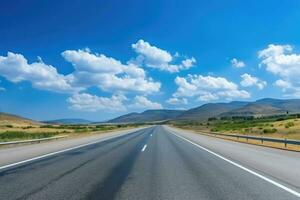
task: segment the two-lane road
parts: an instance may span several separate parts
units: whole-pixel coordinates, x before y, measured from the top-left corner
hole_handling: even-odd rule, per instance
[[[241,168],[217,156],[182,138],[163,126],[155,126],[140,130],[111,139],[67,151],[43,158],[0,170],[0,199],[90,199],[181,199],[213,199],[237,199],[242,200],[247,199],[281,199],[299,199],[297,191],[285,189],[260,177]]]

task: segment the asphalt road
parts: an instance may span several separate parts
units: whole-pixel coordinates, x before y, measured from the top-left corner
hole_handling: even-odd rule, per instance
[[[139,199],[180,199],[209,199],[216,200],[233,199],[244,200],[274,199],[286,200],[299,199],[297,188],[281,188],[291,184],[285,185],[281,182],[274,181],[271,176],[261,175],[261,171],[249,171],[236,163],[206,149],[194,142],[186,139],[184,135],[178,134],[163,126],[156,126],[136,131],[103,141],[42,158],[6,168],[0,170],[0,199],[81,199]]]

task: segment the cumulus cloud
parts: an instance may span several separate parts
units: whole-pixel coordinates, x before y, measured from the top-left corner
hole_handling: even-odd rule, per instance
[[[248,87],[255,86],[259,89],[262,90],[267,84],[267,82],[265,81],[263,81],[256,77],[250,75],[250,74],[244,73],[246,74],[241,75],[242,81],[239,83],[244,87]]]
[[[169,98],[166,102],[173,105],[187,105],[188,104],[188,100],[186,98],[182,98],[172,97],[173,98]]]
[[[16,83],[24,81],[30,81],[33,87],[38,89],[64,93],[75,93],[86,89],[90,87],[96,86],[103,90],[111,92],[137,92],[147,94],[160,91],[161,83],[154,80],[146,75],[146,73],[143,68],[133,64],[123,64],[115,58],[108,57],[103,54],[94,54],[89,51],[91,50],[67,50],[61,53],[66,61],[70,62],[74,67],[74,71],[72,73],[65,75],[58,72],[56,68],[43,62],[41,58],[38,58],[38,62],[28,63],[27,59],[22,55],[8,52],[7,56],[0,56],[0,75],[12,82]]]
[[[274,84],[276,86],[280,88],[282,88],[283,91],[285,91],[290,88],[292,88],[292,84],[290,82],[280,79],[278,80],[276,80]]]
[[[205,101],[216,100],[222,98],[228,99],[241,98],[249,98],[250,94],[244,90],[239,90],[238,86],[234,83],[222,77],[205,76],[199,75],[188,75],[188,77],[176,77],[175,82],[178,86],[177,91],[172,96],[177,98],[190,97],[195,97],[201,101]]]
[[[176,65],[174,59],[180,57],[178,53],[177,53],[173,56],[167,51],[151,45],[151,44],[143,40],[139,40],[137,43],[133,44],[132,45],[133,50],[138,54],[137,58],[131,61],[133,63],[138,63],[144,65],[148,67],[155,68],[163,71],[167,71],[171,73],[179,72],[179,71],[188,69],[194,66],[196,62],[196,59],[192,57],[193,58],[187,58],[180,61]]]
[[[144,56],[145,62],[147,62],[147,64],[155,66],[156,65],[160,65],[166,63],[171,62],[173,58],[172,57],[170,53],[165,50],[163,50],[154,46],[152,46],[147,42],[146,42],[143,40],[139,40],[137,43],[133,44],[132,43],[132,47],[135,51],[135,52],[142,56]]]
[[[141,68],[136,65],[131,63],[127,65],[122,64],[121,62],[113,58],[106,56],[102,54],[94,54],[89,51],[81,50],[67,50],[62,53],[62,56],[76,68],[73,74],[73,84],[84,87],[97,86],[101,89],[107,91],[127,91],[147,93],[157,92],[160,90],[161,82],[156,82],[151,79],[146,77],[146,72]]]
[[[219,99],[219,96],[215,94],[208,92],[206,93],[204,93],[198,97],[198,100],[201,101],[211,101]]]
[[[144,96],[136,96],[133,101],[134,101],[133,104],[130,105],[130,107],[140,109],[162,109],[163,107],[160,103],[154,102],[151,101]]]
[[[61,54],[65,59],[66,61],[71,62],[77,71],[86,71],[96,73],[111,73],[113,74],[122,72],[124,67],[121,62],[113,58],[109,57],[108,57],[102,54],[93,54],[88,50],[67,50],[61,53]]]
[[[86,93],[77,93],[68,98],[67,101],[70,105],[70,108],[76,110],[83,111],[87,111],[94,112],[102,110],[117,111],[124,111],[127,109],[126,108],[123,103],[123,102],[128,99],[124,96],[122,95],[114,95],[111,97],[101,97],[94,95],[93,95]]]
[[[55,67],[49,64],[44,63],[41,57],[38,57],[37,61],[30,63],[23,55],[10,52],[5,56],[0,56],[0,75],[13,83],[17,83],[27,81],[31,83],[33,88],[50,91],[70,94],[71,95],[67,100],[72,109],[80,110],[95,111],[103,109],[121,110],[127,107],[124,104],[126,97],[119,94],[125,95],[128,93],[132,93],[136,95],[132,103],[126,105],[147,108],[162,108],[161,103],[153,102],[146,98],[147,95],[160,91],[161,83],[149,77],[143,67],[150,67],[171,72],[178,72],[192,67],[196,64],[196,59],[192,57],[185,57],[181,56],[177,53],[173,55],[167,51],[151,45],[143,40],[139,40],[136,44],[132,44],[132,48],[137,54],[137,58],[123,63],[117,59],[103,54],[93,53],[90,49],[70,50],[63,51],[61,55],[67,62],[71,63],[74,68],[73,72],[66,74],[59,73]],[[110,93],[112,97],[101,97],[84,92],[91,87],[97,87],[102,91]],[[185,104],[188,101],[184,98],[178,98],[178,102],[180,101]],[[169,103],[175,103],[176,99],[171,99]],[[1,91],[5,88],[0,88]]]
[[[29,64],[27,60],[23,55],[10,52],[8,52],[7,56],[0,56],[0,74],[8,80],[12,82],[17,83],[23,81],[27,81],[31,82],[33,87],[44,90],[59,92],[75,92],[83,89],[79,87],[72,87],[71,83],[73,78],[72,75],[68,76],[63,75],[58,73],[56,68],[50,65],[45,64],[41,61]]]
[[[231,65],[234,67],[238,68],[242,68],[245,67],[245,63],[242,61],[238,60],[235,58],[234,57],[231,61]]]
[[[101,97],[96,95],[92,95],[87,93],[77,93],[68,98],[67,101],[70,105],[70,108],[74,110],[90,112],[94,112],[103,110],[108,111],[114,112],[117,111],[126,111],[128,108],[133,109],[162,109],[163,107],[162,105],[156,102],[153,102],[146,97],[144,96],[135,96],[135,98],[131,100],[129,99],[125,96],[121,94],[112,95],[111,97]]]
[[[279,45],[269,44],[268,47],[258,52],[258,57],[262,60],[260,64],[261,67],[265,67],[266,70],[271,73],[278,77],[278,80],[273,85],[280,87],[288,95],[300,97],[300,93],[300,54],[293,53],[293,48],[289,45]]]

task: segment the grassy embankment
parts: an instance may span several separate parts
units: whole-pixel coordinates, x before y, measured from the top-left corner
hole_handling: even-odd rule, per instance
[[[277,116],[257,118],[246,118],[224,119],[218,119],[212,118],[207,121],[203,122],[188,122],[174,123],[173,125],[178,128],[189,129],[198,132],[218,132],[232,134],[237,134],[257,136],[265,137],[280,138],[287,139],[300,140],[300,115],[289,115],[285,116]],[[268,142],[261,143],[261,141],[249,140],[243,139],[239,139],[240,142],[246,142],[259,145],[270,146],[280,148],[285,148],[283,144]],[[296,150],[300,150],[300,147],[296,145],[288,145],[288,149]],[[233,137],[221,137],[223,138],[233,140],[238,140]]]
[[[73,136],[78,136],[86,134],[101,133],[114,130],[120,129],[133,128],[139,126],[139,124],[117,125],[31,125],[27,126],[21,125],[21,126],[13,124],[15,125],[0,125],[0,142],[20,140],[33,139],[45,138],[64,135]]]

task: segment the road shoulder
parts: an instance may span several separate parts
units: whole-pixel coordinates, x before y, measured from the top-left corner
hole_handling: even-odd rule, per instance
[[[165,128],[176,133],[177,134],[208,149],[217,153],[233,161],[238,163],[251,169],[259,172],[268,177],[272,177],[272,179],[275,179],[281,183],[289,186],[298,191],[300,191],[300,181],[298,177],[300,177],[300,153],[258,146],[242,143],[235,142],[227,140],[216,138],[194,133],[190,131],[186,131],[167,126]]]
[[[128,134],[135,131],[143,129],[144,128],[135,128],[133,129],[121,130],[104,133],[99,134],[95,134],[84,137],[79,137],[64,139],[63,140],[51,141],[43,143],[31,144],[6,148],[0,148],[0,167],[14,163],[41,156],[66,149],[72,148],[90,143],[99,140],[103,140],[108,139],[112,137],[117,137],[123,135]]]

